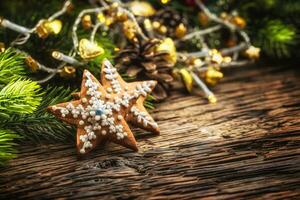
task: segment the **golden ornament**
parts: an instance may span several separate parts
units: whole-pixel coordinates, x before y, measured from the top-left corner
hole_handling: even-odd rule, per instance
[[[114,21],[115,20],[111,17],[109,17],[105,16],[102,12],[98,14],[97,17],[100,23],[107,25],[105,26],[110,26]]]
[[[39,68],[37,61],[32,58],[31,56],[27,56],[25,59],[25,62],[26,64],[32,72],[36,72]]]
[[[239,16],[235,16],[231,18],[230,22],[232,23],[238,27],[242,29],[245,28],[246,24],[246,23],[245,19]]]
[[[192,92],[193,84],[193,80],[192,76],[188,70],[183,68],[183,69],[180,70],[179,73],[181,76],[182,82],[183,80],[184,85],[187,90],[187,91],[191,93]]]
[[[79,50],[80,56],[84,59],[92,59],[104,53],[104,49],[97,44],[97,43],[89,41],[88,39],[81,39],[79,45]]]
[[[152,6],[151,4],[146,1],[134,1],[130,3],[129,4],[129,8],[132,12],[133,14],[137,16],[148,17],[154,15],[156,11]]]
[[[200,58],[194,57],[182,57],[181,55],[181,59],[184,60],[184,61],[186,65],[187,66],[192,69],[195,67],[199,68],[200,67],[204,65],[204,63]]]
[[[222,77],[223,79],[223,73],[222,73],[214,68],[215,67],[208,67],[208,68],[204,75],[204,79],[207,84],[212,85],[212,86],[217,84]]]
[[[126,13],[121,11],[119,11],[115,14],[114,19],[115,17],[116,21],[120,22],[124,22],[124,21],[128,20],[128,17]]]
[[[173,64],[175,64],[177,60],[177,56],[176,49],[174,42],[171,38],[165,38],[156,48],[156,52],[166,52],[169,54],[165,57],[166,59],[167,60]]]
[[[197,58],[193,60],[193,65],[196,67],[200,67],[204,64],[201,59]]]
[[[185,36],[187,32],[187,29],[183,23],[180,23],[176,28],[175,32],[175,36],[180,39],[181,38]]]
[[[91,15],[84,15],[82,18],[81,22],[84,29],[90,29],[92,26],[92,22]]]
[[[128,38],[129,40],[133,40],[136,36],[136,29],[135,25],[132,21],[128,20],[129,21],[125,21],[123,24],[123,32],[127,39]]]
[[[62,22],[60,20],[56,19],[51,21],[45,20],[41,21],[39,25],[37,26],[36,31],[38,35],[40,38],[44,38],[48,37],[49,34],[56,34],[60,33],[60,32],[62,28]]]
[[[223,63],[230,63],[232,60],[232,58],[228,56],[224,57],[223,58]]]
[[[260,53],[261,49],[253,46],[250,46],[245,52],[245,54],[248,58],[256,60],[259,59],[260,55]]]
[[[212,49],[209,53],[211,57],[211,59],[210,57],[211,61],[217,63],[217,64],[221,64],[223,61],[223,57],[219,51],[215,49]]]
[[[105,23],[106,22],[106,18],[104,14],[101,12],[97,15],[97,17],[100,23]]]
[[[64,78],[71,79],[69,78],[74,78],[75,76],[76,69],[72,66],[64,66],[64,68],[59,71],[59,75]]]

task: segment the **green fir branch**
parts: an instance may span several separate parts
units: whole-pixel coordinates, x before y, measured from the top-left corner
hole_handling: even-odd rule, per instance
[[[266,23],[265,27],[260,30],[255,41],[257,45],[263,48],[263,49],[268,55],[273,56],[282,57],[286,57],[290,56],[290,50],[295,44],[297,34],[296,33],[296,29],[291,25],[287,25],[282,22],[278,20],[271,20]]]
[[[7,50],[1,53],[0,54],[0,84],[7,84],[13,80],[14,80],[22,78],[26,74],[24,66],[24,57],[20,54],[16,53],[13,49],[7,49]]]
[[[68,88],[66,89],[62,87],[57,87],[55,88],[50,88],[46,89],[41,105],[31,114],[19,115],[15,115],[9,119],[4,122],[6,128],[10,129],[22,136],[22,142],[27,141],[39,142],[42,141],[59,141],[63,142],[70,141],[74,139],[75,131],[73,127],[62,122],[54,116],[46,111],[46,109],[48,106],[57,104],[62,102],[69,101],[71,98],[70,93],[71,95],[72,90]]]
[[[14,148],[16,144],[12,141],[14,141],[14,139],[19,138],[19,136],[11,131],[7,130],[0,130],[0,166],[3,166],[7,161],[16,157],[16,153],[17,153],[16,149]]]
[[[2,118],[6,118],[6,119],[13,115],[20,114],[25,114],[32,113],[39,105],[41,101],[40,86],[35,82],[28,80],[18,80],[11,82],[5,86],[5,87],[0,90],[0,119]]]

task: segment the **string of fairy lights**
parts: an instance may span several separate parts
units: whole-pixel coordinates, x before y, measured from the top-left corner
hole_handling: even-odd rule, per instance
[[[253,46],[247,34],[243,29],[243,21],[239,18],[229,14],[218,16],[210,11],[201,0],[195,0],[196,5],[199,9],[199,16],[203,19],[212,21],[214,24],[201,30],[197,29],[192,29],[188,30],[185,23],[179,23],[174,29],[174,38],[167,36],[168,27],[151,17],[157,13],[153,7],[147,1],[133,1],[128,3],[124,3],[120,1],[108,1],[100,0],[94,5],[98,6],[88,9],[84,9],[79,13],[74,21],[72,28],[72,46],[67,54],[57,51],[53,51],[50,59],[55,59],[59,61],[58,67],[49,67],[39,62],[26,52],[20,50],[20,52],[26,56],[26,62],[30,69],[35,72],[42,71],[48,74],[37,82],[41,83],[46,83],[58,74],[67,77],[73,77],[77,67],[83,67],[91,60],[106,52],[95,39],[97,34],[104,32],[111,35],[116,34],[121,35],[130,43],[137,43],[140,41],[146,41],[155,38],[161,41],[152,51],[159,53],[165,53],[163,58],[173,65],[172,72],[172,76],[180,78],[189,92],[195,85],[203,91],[205,97],[212,103],[218,101],[213,93],[207,85],[215,85],[223,76],[221,69],[233,66],[242,66],[250,63],[259,58],[259,48]],[[11,42],[9,46],[16,47],[26,44],[32,34],[37,34],[39,38],[43,39],[50,36],[59,34],[63,26],[62,22],[59,18],[63,15],[72,11],[74,6],[70,0],[66,0],[62,8],[46,19],[42,19],[32,28],[28,28],[13,22],[8,19],[0,18],[0,26],[4,28],[10,29],[20,34],[17,38]],[[220,49],[211,48],[205,39],[211,34],[219,31],[222,29],[226,29],[239,40],[239,42],[226,48]],[[180,50],[182,45],[194,39],[198,38],[198,45],[202,48],[198,51],[190,52]],[[89,38],[78,38],[78,29],[89,30]],[[117,43],[116,45],[120,50],[125,46]],[[168,0],[161,0],[161,3],[166,4]],[[242,60],[241,55],[246,55]],[[160,15],[165,14],[162,11]]]

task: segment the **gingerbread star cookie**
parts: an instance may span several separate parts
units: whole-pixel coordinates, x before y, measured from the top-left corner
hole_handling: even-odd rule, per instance
[[[130,105],[130,107],[129,111],[126,116],[126,121],[127,121],[136,126],[142,129],[147,130],[156,134],[160,134],[160,131],[157,124],[148,112],[144,106],[144,102],[146,98],[146,96],[145,95],[141,95],[137,100]],[[101,82],[105,88],[109,88],[113,88],[113,82],[109,80],[105,77],[105,73],[104,70],[110,69],[114,68],[113,67],[109,61],[107,62],[103,62],[102,67],[101,78]],[[115,79],[122,85],[121,90],[122,88],[122,92],[124,92],[130,88],[135,88],[141,82],[126,83],[118,73],[116,73],[116,75]],[[73,94],[74,98],[80,98],[80,93],[75,93]],[[113,92],[113,90],[109,89],[108,89],[108,93]]]
[[[86,154],[95,148],[99,143],[103,143],[107,141],[113,142],[136,151],[138,150],[136,141],[126,121],[132,120],[130,116],[136,116],[137,121],[138,121],[146,126],[153,123],[145,115],[135,110],[133,105],[137,105],[141,101],[149,94],[156,85],[156,81],[144,81],[127,85],[122,79],[114,67],[110,64],[108,60],[104,60],[101,74],[103,86],[101,85],[95,77],[91,73],[86,70],[84,71],[80,94],[80,98],[71,102],[63,103],[49,107],[48,110],[56,116],[66,122],[77,126],[77,149],[80,154]],[[146,122],[142,122],[145,118]]]

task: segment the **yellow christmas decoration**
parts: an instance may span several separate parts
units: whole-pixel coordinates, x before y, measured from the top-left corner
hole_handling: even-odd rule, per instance
[[[150,20],[149,19],[145,19],[144,21],[144,25],[145,29],[150,30],[153,28]]]
[[[79,50],[80,56],[84,59],[92,59],[104,53],[104,49],[97,44],[97,43],[89,41],[88,39],[81,39],[79,45]]]
[[[102,12],[98,14],[97,17],[100,23],[105,24],[107,26],[109,26],[114,23],[114,19],[110,16],[105,16]]]
[[[39,68],[37,61],[32,58],[31,56],[27,56],[25,59],[25,62],[26,64],[32,72],[36,72]]]
[[[119,22],[123,22],[129,19],[128,18],[128,17],[126,13],[121,11],[118,11],[114,16],[115,20]]]
[[[201,59],[197,58],[193,60],[193,65],[196,67],[200,67],[204,64]]]
[[[157,21],[154,21],[153,20],[152,25],[154,29],[160,29],[158,28],[162,25]]]
[[[59,71],[59,75],[64,78],[69,78],[67,79],[71,78],[74,78],[76,74],[75,75],[76,69],[72,66],[66,66],[61,70]]]
[[[159,52],[168,52],[168,55],[166,57],[167,60],[172,63],[175,64],[177,60],[177,56],[176,49],[174,42],[171,38],[166,38],[156,47],[156,51]]]
[[[160,0],[162,4],[166,4],[170,2],[172,0]]]
[[[219,51],[215,49],[212,49],[209,53],[211,58],[210,58],[212,62],[219,64],[221,64],[223,61],[223,57]]]
[[[130,39],[128,40],[133,40],[136,36],[136,29],[135,25],[132,21],[128,20],[124,22],[123,25],[123,33],[125,34],[126,38]]]
[[[232,21],[230,22],[236,25],[236,26],[242,29],[245,28],[246,24],[246,23],[245,19],[239,16],[235,16],[233,17],[232,17],[230,21]]]
[[[187,29],[183,23],[180,23],[176,28],[175,32],[175,36],[178,38],[181,38],[185,36],[187,32]]]
[[[92,26],[92,22],[91,15],[84,15],[82,18],[81,22],[84,29],[90,29]]]
[[[167,31],[167,27],[163,25],[161,25],[158,30],[160,30],[158,31],[162,34],[165,34]]]
[[[38,35],[40,38],[44,38],[48,37],[49,34],[56,34],[60,33],[60,32],[62,28],[62,22],[60,20],[56,19],[55,20],[49,21],[45,20],[41,21],[41,23],[37,26],[36,31]]]
[[[193,80],[192,76],[188,70],[183,68],[183,69],[180,70],[179,73],[184,84],[184,85],[188,92],[191,92],[193,87]]]
[[[97,15],[97,17],[100,23],[105,23],[106,22],[106,18],[104,14],[101,12]]]
[[[255,46],[250,46],[245,52],[245,54],[248,58],[256,60],[257,59],[259,59],[260,55],[260,50],[261,52],[260,48],[254,47]]]
[[[230,63],[232,60],[232,58],[228,56],[224,57],[223,58],[223,63]]]
[[[216,85],[221,78],[223,78],[223,73],[222,73],[214,68],[215,67],[208,67],[207,71],[205,72],[204,77],[205,82],[211,85]]]
[[[151,4],[146,1],[134,1],[130,3],[129,2],[129,7],[131,11],[132,11],[134,15],[139,16],[148,17],[154,15],[156,11],[152,6]]]

